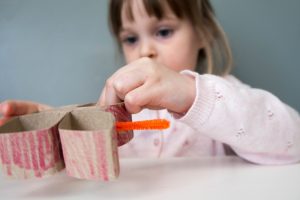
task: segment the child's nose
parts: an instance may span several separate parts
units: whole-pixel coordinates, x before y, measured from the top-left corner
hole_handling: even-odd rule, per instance
[[[155,58],[157,56],[157,52],[154,44],[149,41],[143,41],[140,46],[140,57],[144,57]]]

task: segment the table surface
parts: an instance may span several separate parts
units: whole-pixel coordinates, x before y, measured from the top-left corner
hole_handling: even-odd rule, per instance
[[[226,199],[230,200],[239,199],[268,199],[275,200],[277,199],[300,200],[300,164],[280,166],[265,166],[255,165],[244,161],[237,157],[205,157],[203,158],[182,158],[160,159],[121,159],[121,172],[120,176],[117,180],[110,182],[105,182],[81,180],[67,176],[64,170],[57,174],[43,179],[17,180],[8,179],[0,175],[0,199],[93,199],[120,199],[124,200],[129,199],[156,199],[203,199],[207,200],[214,199]]]

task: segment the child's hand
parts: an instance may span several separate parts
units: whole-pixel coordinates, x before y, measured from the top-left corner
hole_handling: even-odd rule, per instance
[[[195,97],[195,86],[193,78],[181,74],[168,68],[149,58],[142,58],[121,68],[108,79],[99,100],[100,105],[109,105],[124,101],[127,110],[131,113],[139,113],[143,108],[156,109],[167,109],[172,112],[177,113],[185,113],[191,106]]]
[[[31,113],[36,112],[42,111],[43,110],[50,109],[51,107],[37,103],[34,102],[24,101],[9,100],[0,103],[0,126],[3,124],[12,117]]]

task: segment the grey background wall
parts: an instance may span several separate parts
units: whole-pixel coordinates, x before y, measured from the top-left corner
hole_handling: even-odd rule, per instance
[[[76,103],[95,102],[98,98],[105,81],[122,63],[107,27],[107,0],[0,0],[0,101],[8,99],[23,99],[41,102],[56,106]],[[288,0],[284,1],[278,0],[233,0],[229,1],[219,0],[213,0],[218,18],[228,35],[232,46],[235,60],[235,67],[234,74],[251,86],[268,90],[276,95],[282,100],[300,111],[300,83],[299,79],[300,71],[299,61],[300,55],[300,0]]]

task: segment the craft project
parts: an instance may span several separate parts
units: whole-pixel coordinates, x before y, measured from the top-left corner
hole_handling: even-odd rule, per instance
[[[133,138],[133,129],[161,129],[168,128],[170,122],[163,120],[154,120],[138,122],[131,122],[131,116],[126,110],[124,104],[119,104],[106,107],[100,107],[90,104],[78,106],[68,106],[53,110],[37,113],[25,115],[13,118],[0,127],[0,146],[1,166],[2,170],[7,176],[17,178],[45,177],[56,173],[66,167],[66,171],[68,175],[76,178],[107,181],[117,178],[120,172],[118,152],[118,146],[125,144]]]
[[[63,151],[64,159],[66,166],[66,170],[68,175],[73,177],[87,179],[96,180],[100,179],[106,181],[114,179],[119,176],[119,163],[117,145],[118,147],[118,139],[117,133],[115,130],[115,118],[111,113],[92,108],[90,109],[86,108],[86,109],[75,110],[65,116],[59,125],[59,130]],[[119,144],[123,144],[127,140],[131,139],[131,134],[125,134],[127,138],[121,138],[122,140]],[[128,117],[129,116],[123,116],[123,118]]]
[[[50,112],[37,113],[30,115],[26,115],[14,118],[5,124],[0,129],[0,150],[2,171],[8,176],[19,178],[42,177],[53,174],[64,168],[64,165],[57,126],[59,122],[65,114],[65,112]]]

